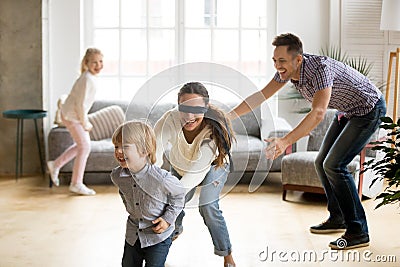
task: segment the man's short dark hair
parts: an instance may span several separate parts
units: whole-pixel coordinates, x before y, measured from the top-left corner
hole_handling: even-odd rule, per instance
[[[287,51],[287,52],[291,52],[296,55],[298,54],[302,55],[303,53],[303,49],[301,40],[296,36],[293,34],[289,33],[286,33],[276,36],[272,43],[272,45],[277,46],[288,46]]]

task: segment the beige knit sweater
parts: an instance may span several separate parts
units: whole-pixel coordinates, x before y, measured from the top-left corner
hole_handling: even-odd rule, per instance
[[[211,130],[208,126],[201,130],[190,145],[186,140],[182,128],[182,126],[179,115],[179,111],[175,108],[165,113],[155,125],[155,130],[157,141],[157,158],[156,165],[161,166],[163,162],[163,152],[169,147],[171,147],[168,160],[172,166],[182,177],[181,182],[188,192],[189,191],[201,183],[210,169],[212,163],[215,159],[218,152],[215,142],[210,138]]]

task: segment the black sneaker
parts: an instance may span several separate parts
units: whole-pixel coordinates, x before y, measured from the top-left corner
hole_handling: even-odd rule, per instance
[[[328,220],[324,222],[315,226],[311,226],[310,228],[310,232],[312,233],[319,234],[323,234],[340,232],[344,232],[346,229],[347,228],[345,224],[341,223],[340,224],[336,223],[333,223]]]
[[[344,250],[356,248],[364,247],[369,245],[369,235],[367,234],[351,235],[353,234],[344,234],[342,237],[337,239],[337,240],[330,242],[329,247],[334,250]]]

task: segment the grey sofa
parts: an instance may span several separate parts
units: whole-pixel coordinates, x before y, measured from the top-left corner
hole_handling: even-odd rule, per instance
[[[274,161],[267,160],[264,155],[264,141],[262,141],[261,116],[260,108],[232,122],[236,137],[236,142],[232,150],[232,156],[234,164],[234,172],[231,173],[228,181],[233,184],[240,183],[249,183],[252,181],[257,185],[264,181],[269,171],[274,172],[280,172],[281,161],[281,157]],[[94,184],[111,183],[109,175],[110,171],[118,165],[114,158],[114,148],[110,138],[97,141],[91,141],[91,152],[88,159],[85,171],[85,183]],[[161,117],[164,112],[174,107],[174,104],[162,104],[154,106],[149,104],[132,104],[122,101],[111,101],[104,100],[100,101],[95,101],[89,113],[95,112],[112,105],[117,105],[121,107],[125,113],[125,120],[136,119],[148,119],[150,123],[154,126],[155,122]],[[73,143],[69,133],[66,128],[60,127],[55,127],[50,130],[48,137],[48,160],[53,160],[63,152],[69,146]],[[60,170],[60,180],[61,184],[65,184],[69,183],[73,165],[73,160]],[[287,133],[287,127],[283,130],[275,130],[263,134],[269,136],[281,136]],[[232,103],[223,109],[228,109],[237,103]],[[168,164],[162,167],[169,169]]]

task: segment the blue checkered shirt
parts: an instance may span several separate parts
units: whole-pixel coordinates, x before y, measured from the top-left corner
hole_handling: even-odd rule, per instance
[[[307,54],[303,54],[303,59],[300,72],[300,78],[298,81],[292,80],[291,81],[298,91],[307,101],[312,102],[315,93],[320,90],[330,87],[332,87],[331,96],[328,107],[343,112],[345,117],[350,118],[354,116],[362,116],[370,112],[375,106],[382,94],[369,79],[351,67],[347,65],[328,57]],[[278,82],[284,83],[289,81],[281,80],[277,71],[273,79]]]

